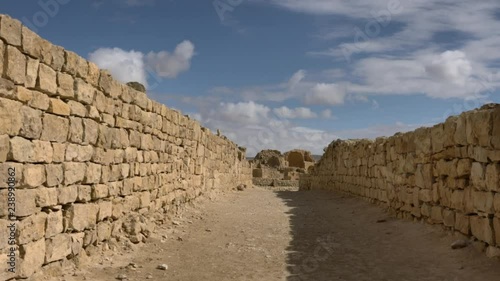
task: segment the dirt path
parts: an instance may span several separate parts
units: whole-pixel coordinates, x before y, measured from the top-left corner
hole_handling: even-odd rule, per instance
[[[316,191],[304,192],[281,191],[277,192],[256,188],[240,192],[234,192],[219,198],[216,202],[207,201],[195,209],[190,209],[173,225],[158,230],[158,239],[152,239],[146,244],[128,253],[117,253],[109,252],[93,265],[76,276],[64,277],[65,281],[90,280],[114,280],[121,274],[125,274],[129,280],[180,280],[184,281],[211,280],[284,280],[288,281],[303,280],[349,280],[353,281],[370,280],[419,281],[423,280],[476,281],[500,280],[500,262],[488,259],[472,246],[461,250],[451,250],[450,245],[456,238],[437,227],[390,218],[378,207],[358,199],[332,193]],[[168,270],[155,269],[160,264],[168,264]],[[386,223],[376,223],[380,219],[387,219]],[[127,265],[132,262],[136,264],[136,268]]]

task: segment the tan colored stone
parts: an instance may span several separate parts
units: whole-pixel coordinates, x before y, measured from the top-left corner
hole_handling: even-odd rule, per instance
[[[483,164],[478,162],[474,162],[472,165],[471,174],[471,180],[472,184],[476,189],[481,190],[486,190],[485,173],[485,169]]]
[[[103,221],[103,220],[112,216],[112,202],[110,201],[100,201],[98,204],[99,208],[98,217],[98,221]]]
[[[493,193],[489,192],[473,191],[472,195],[474,204],[474,208],[479,211],[484,213],[493,214],[494,212],[494,197]]]
[[[58,95],[59,95],[65,98],[72,98],[75,96],[74,89],[74,80],[72,76],[68,74],[60,72],[58,72],[57,75],[57,79],[59,87],[58,88]]]
[[[41,137],[41,140],[51,141],[58,142],[63,143],[61,142],[66,142],[69,130],[69,120],[55,115],[49,114],[43,114],[43,129]]]
[[[36,193],[37,195],[37,190],[35,189],[20,189],[16,190],[16,216],[20,217],[24,217],[29,216],[39,211],[39,207],[38,209],[35,202]]]
[[[66,50],[65,53],[65,63],[63,66],[63,71],[68,73],[72,75],[72,76],[76,76],[77,72],[78,64],[78,57],[79,57],[76,53],[69,51]]]
[[[45,239],[40,239],[40,240],[20,246],[21,259],[19,265],[19,276],[23,278],[29,277],[41,268],[44,263],[45,251]]]
[[[500,218],[496,217],[493,220],[494,229],[496,245],[500,245]]]
[[[63,227],[63,215],[61,210],[59,210],[54,212],[50,212],[47,216],[47,220],[45,232],[45,237],[48,238],[52,237],[63,232],[64,228]]]
[[[15,95],[16,89],[21,86],[17,86],[11,81],[0,77],[0,97],[5,97],[11,99],[16,96]],[[1,69],[0,71],[1,73]]]
[[[60,185],[63,181],[64,180],[63,171],[63,166],[60,164],[51,164],[45,166],[46,170],[47,180],[46,185],[50,187],[56,186]]]
[[[36,83],[38,78],[39,68],[40,63],[39,60],[36,60],[29,57],[27,57],[26,78],[25,86],[29,88],[34,88],[36,87]]]
[[[103,184],[92,185],[92,200],[96,200],[108,197],[109,195],[109,189],[107,185]]]
[[[10,139],[8,135],[0,135],[0,163],[7,161],[7,157],[10,149]]]
[[[28,164],[24,166],[23,173],[23,181],[21,182],[22,186],[25,186],[31,188],[36,188],[40,186],[45,183],[46,179],[45,169],[44,165],[32,165]]]
[[[56,45],[50,44],[50,49],[51,61],[50,66],[55,70],[58,72],[61,71],[63,66],[65,62],[65,58],[64,54],[65,50],[61,47]]]
[[[98,86],[99,83],[100,71],[98,67],[95,63],[91,62],[88,62],[88,72],[87,76],[88,78],[88,82],[94,86]]]
[[[64,172],[65,180],[63,184],[68,185],[81,182],[84,179],[86,170],[86,164],[84,163],[73,163],[67,162],[63,164],[64,168]]]
[[[17,226],[16,233],[17,241],[18,245],[23,245],[43,238],[45,234],[45,227],[47,216],[47,214],[41,212],[26,218],[19,222]]]
[[[57,92],[57,76],[56,71],[54,71],[51,67],[42,63],[39,65],[39,69],[37,85],[37,89],[49,95],[55,95]]]
[[[42,141],[34,140],[32,141],[33,145],[33,162],[46,163],[52,163],[54,156],[53,149],[50,142],[46,141]]]
[[[492,145],[495,150],[500,150],[500,107],[497,107],[492,113],[492,132],[491,139]]]
[[[40,138],[42,131],[42,123],[41,118],[42,112],[39,110],[33,109],[27,106],[22,106],[19,112],[15,113],[20,114],[20,118],[22,123],[22,126],[19,135],[26,138],[31,139],[36,139]]]
[[[489,244],[494,244],[494,238],[492,222],[489,218],[485,218],[477,216],[471,216],[470,219],[472,235],[479,239],[480,240]]]
[[[469,234],[470,236],[470,224],[469,217],[461,213],[456,213],[455,216],[455,229],[468,236]]]
[[[87,105],[91,105],[93,102],[95,94],[95,89],[90,85],[81,79],[77,78],[76,81],[76,97],[78,101],[82,103]]]
[[[77,202],[83,202],[81,203],[90,202],[92,198],[91,197],[92,187],[88,185],[79,185],[78,188],[78,193]]]
[[[97,142],[97,138],[99,130],[99,124],[93,120],[85,119],[83,121],[83,126],[85,131],[84,134],[84,138],[83,136],[84,143],[89,143],[87,144],[95,145]]]
[[[33,96],[32,100],[28,103],[28,105],[37,109],[46,110],[49,108],[50,103],[50,99],[46,94],[36,91],[32,91]]]
[[[4,66],[5,64],[4,60],[5,56],[5,51],[6,47],[3,41],[1,39],[0,41],[0,65]],[[4,68],[2,67],[0,67],[0,78],[3,77],[4,77]]]
[[[56,115],[65,116],[69,116],[70,114],[70,108],[66,103],[59,99],[55,99],[54,98],[50,99],[50,104],[48,112]]]
[[[10,151],[8,155],[8,160],[11,160],[19,162],[33,162],[34,158],[34,147],[33,143],[26,139],[19,137],[15,137],[11,139],[10,140]]]
[[[19,117],[19,112],[22,105],[20,102],[10,100],[2,98],[0,98],[0,134],[7,134],[13,136],[18,134],[22,126],[22,121]]]
[[[38,59],[42,58],[41,52],[42,54],[42,41],[44,40],[35,33],[25,26],[23,26],[22,29],[22,43],[23,51],[27,54]]]
[[[71,115],[81,117],[86,117],[87,115],[87,111],[86,107],[82,104],[78,102],[70,100],[69,102],[68,100],[68,105],[70,108]]]
[[[37,207],[41,207],[41,208],[45,207],[54,206],[58,204],[57,197],[58,197],[57,190],[56,188],[38,188],[37,190],[36,188],[35,200]]]
[[[7,44],[15,46],[21,46],[21,38],[22,25],[20,21],[12,18],[6,15],[1,15],[0,20],[0,38],[2,38]]]
[[[16,86],[17,100],[23,103],[23,104],[27,104],[33,99],[33,95],[32,91],[24,87],[20,86]]]
[[[487,165],[485,177],[486,179],[486,186],[489,191],[493,191],[497,192],[500,191],[500,165],[495,163],[494,163]]]
[[[67,210],[67,215],[69,224],[69,228],[78,231],[82,231],[93,226],[95,226],[97,218],[98,207],[94,204],[74,204]]]
[[[84,181],[85,184],[96,184],[100,182],[101,176],[101,165],[92,163],[88,163],[87,165],[87,169],[86,174]]]
[[[112,228],[111,227],[111,223],[106,221],[102,222],[97,225],[97,238],[99,242],[101,242],[107,240],[111,237]]]
[[[56,163],[60,163],[64,161],[66,153],[66,149],[67,145],[66,143],[54,143],[52,144],[53,148],[53,161]]]
[[[66,151],[66,161],[71,161],[84,162],[88,161],[92,159],[94,149],[93,147],[89,145],[85,146],[81,146],[76,144],[68,144]]]
[[[63,205],[64,205],[75,202],[77,200],[78,190],[78,186],[72,185],[68,186],[65,186],[57,188],[58,194],[58,204]]]
[[[46,240],[46,246],[45,263],[49,263],[55,261],[64,259],[71,254],[71,236],[68,234],[58,234],[53,237]]]

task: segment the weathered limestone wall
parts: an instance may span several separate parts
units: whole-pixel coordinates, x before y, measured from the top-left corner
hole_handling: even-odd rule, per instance
[[[311,174],[301,176],[300,185],[301,190],[314,189],[338,190],[361,196],[395,210],[402,217],[422,219],[435,224],[442,224],[466,235],[470,235],[487,244],[487,254],[491,256],[500,255],[500,206],[500,105],[487,105],[478,110],[463,113],[431,128],[420,128],[413,132],[398,134],[389,138],[379,138],[375,140],[335,141],[330,144],[321,160],[313,168]]]
[[[252,182],[252,167],[245,159],[245,151],[226,138],[214,135],[195,121],[150,99],[146,95],[114,80],[106,71],[98,69],[96,65],[43,39],[10,17],[1,14],[0,19],[0,262],[0,281],[15,277],[27,278],[39,270],[42,266],[70,258],[78,257],[83,249],[122,234],[123,221],[131,214],[138,213],[143,215],[159,211],[165,213],[186,202],[215,190],[224,190]],[[16,243],[18,247],[17,253],[16,274],[6,274],[8,246],[7,225],[11,223],[7,207],[8,193],[9,169],[15,169],[15,209],[17,220]],[[144,238],[140,227],[129,231],[131,241]]]

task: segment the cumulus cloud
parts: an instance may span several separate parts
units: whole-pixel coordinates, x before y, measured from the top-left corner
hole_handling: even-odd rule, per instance
[[[311,92],[306,95],[304,100],[306,104],[332,105],[338,105],[343,104],[346,96],[346,93],[339,85],[335,84],[320,83],[313,87]]]
[[[444,81],[460,85],[464,85],[469,78],[472,72],[472,67],[470,61],[466,57],[465,53],[461,51],[446,51],[433,60],[431,64],[427,65],[426,69],[427,73],[432,77],[430,78],[440,81]]]
[[[148,86],[147,78],[149,72],[153,73],[164,78],[175,78],[181,73],[186,71],[190,68],[191,60],[194,55],[194,45],[189,41],[184,41],[177,45],[177,46],[172,54],[166,51],[162,51],[157,53],[151,52],[146,55],[141,52],[132,50],[128,51],[118,48],[100,48],[89,54],[89,60],[97,64],[100,68],[109,70],[116,79],[124,83],[132,81],[136,81]]]
[[[133,51],[128,51],[118,48],[100,48],[93,52],[89,56],[89,60],[97,64],[100,68],[109,70],[116,79],[124,83],[132,81],[137,81],[147,86],[147,81],[145,67],[143,57],[144,57],[143,53],[132,50]]]
[[[162,51],[157,53],[152,52],[148,53],[145,57],[145,61],[147,65],[153,69],[160,77],[169,78],[176,78],[179,74],[188,70],[191,64],[191,60],[195,54],[195,47],[192,42],[186,40],[180,43],[175,49],[173,53],[170,53],[166,51]]]
[[[292,119],[305,119],[318,118],[317,114],[313,112],[310,108],[302,107],[298,107],[294,109],[289,108],[285,106],[284,106],[277,108],[273,109],[274,114],[281,118]]]
[[[321,113],[321,117],[327,119],[333,118],[332,111],[329,109],[325,109],[327,110],[323,110]]]

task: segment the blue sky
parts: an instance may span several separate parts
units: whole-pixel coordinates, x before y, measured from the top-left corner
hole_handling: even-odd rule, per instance
[[[366,0],[352,1],[330,0],[166,0],[46,0],[34,1],[2,1],[0,11],[21,20],[46,39],[97,63],[102,68],[108,68],[120,81],[139,81],[147,85],[150,97],[193,117],[212,130],[217,129],[239,144],[248,147],[250,157],[260,149],[271,148],[284,151],[299,147],[318,153],[331,141],[338,138],[372,138],[442,122],[445,118],[490,102],[500,102],[498,90],[500,83],[500,2],[492,0],[478,2],[461,0]]]

